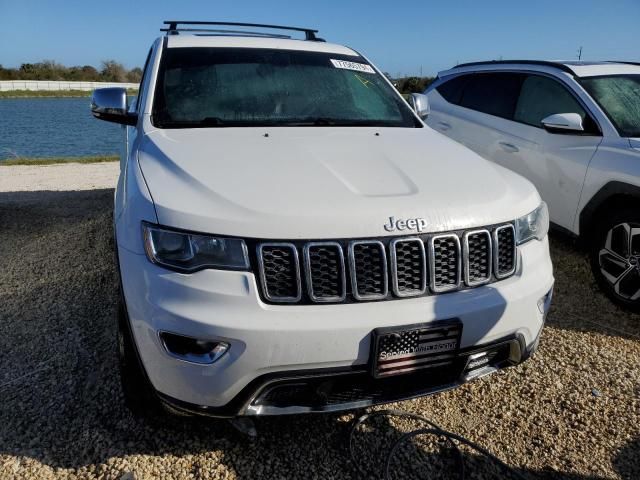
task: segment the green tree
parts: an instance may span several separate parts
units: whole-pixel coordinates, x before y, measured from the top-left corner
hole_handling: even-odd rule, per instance
[[[421,93],[420,87],[421,85],[420,78],[416,77],[410,77],[406,79],[403,85],[402,90],[403,93]]]
[[[136,67],[132,69],[127,73],[127,81],[131,83],[138,83],[141,81],[142,75],[142,69],[138,67]]]
[[[127,71],[123,65],[119,63],[114,60],[106,60],[102,62],[101,77],[102,81],[113,82],[127,82]]]

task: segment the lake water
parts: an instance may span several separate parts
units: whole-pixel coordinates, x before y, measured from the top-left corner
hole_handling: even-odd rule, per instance
[[[98,120],[90,115],[89,107],[90,97],[80,98],[0,98],[0,160],[16,156],[32,157],[83,156],[91,155],[118,154],[122,137],[122,126]]]

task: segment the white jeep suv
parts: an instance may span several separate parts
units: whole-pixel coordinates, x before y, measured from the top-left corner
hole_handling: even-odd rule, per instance
[[[147,414],[160,405],[173,412],[224,417],[341,410],[430,394],[524,361],[535,350],[549,304],[554,280],[548,247],[548,214],[533,184],[521,177],[488,161],[424,125],[425,96],[415,95],[416,114],[375,66],[354,50],[317,39],[314,30],[302,29],[304,40],[266,33],[264,25],[232,24],[234,32],[220,32],[225,23],[167,22],[167,35],[156,40],[148,56],[138,99],[129,107],[124,89],[95,90],[91,103],[95,117],[124,124],[126,137],[114,207],[115,238],[122,293],[119,320],[121,372],[126,401],[133,410]]]
[[[593,273],[599,284],[616,303],[640,312],[640,64],[617,62],[556,62],[515,60],[464,64],[438,74],[438,79],[427,90],[431,111],[427,121],[429,125],[470,148],[484,157],[523,175],[534,183],[549,206],[552,223],[575,236],[579,236],[589,248]]]

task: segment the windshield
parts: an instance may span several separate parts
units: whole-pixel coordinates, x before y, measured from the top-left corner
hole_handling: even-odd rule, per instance
[[[616,128],[619,134],[624,137],[640,137],[640,75],[613,75],[607,76],[582,78],[581,82],[585,88],[605,112]]]
[[[160,66],[152,115],[154,125],[160,128],[178,128],[248,126],[361,126],[416,127],[421,126],[407,105],[387,82],[362,57],[303,51],[237,48],[169,48],[165,50]]]

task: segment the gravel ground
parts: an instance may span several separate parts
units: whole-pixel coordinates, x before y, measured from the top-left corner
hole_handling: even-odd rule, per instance
[[[86,164],[72,163],[45,165],[38,165],[2,166],[0,161],[0,192],[37,191],[45,191],[92,190],[102,188],[111,188],[115,186],[119,168],[119,162],[107,162]]]
[[[366,475],[347,457],[346,438],[353,415],[322,415],[258,420],[259,437],[251,442],[222,421],[170,420],[150,425],[132,417],[122,402],[115,351],[116,278],[112,265],[111,217],[112,190],[8,192],[6,186],[0,189],[0,479],[101,479],[362,478]],[[393,405],[428,417],[443,427],[478,442],[528,478],[591,479],[614,478],[640,479],[640,317],[617,309],[595,287],[585,257],[562,237],[552,236],[552,250],[557,275],[556,296],[539,352],[529,362],[450,392]],[[377,467],[389,442],[403,432],[421,425],[408,420],[381,421],[357,432],[356,447],[359,457]],[[450,469],[451,457],[423,438],[398,456],[397,478],[417,478],[401,469],[419,464],[422,474],[432,465]],[[511,478],[469,451],[462,450],[472,478]]]

